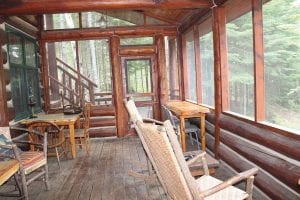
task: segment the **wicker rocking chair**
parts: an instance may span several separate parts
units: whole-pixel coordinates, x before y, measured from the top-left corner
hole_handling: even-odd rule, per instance
[[[258,168],[253,168],[247,171],[240,173],[226,181],[223,182],[215,178],[208,175],[208,168],[204,157],[205,153],[198,156],[198,158],[194,158],[187,162],[185,160],[172,126],[169,121],[164,122],[163,126],[143,123],[138,120],[137,125],[138,129],[143,132],[144,140],[153,159],[153,165],[157,173],[160,174],[159,178],[164,187],[169,199],[182,199],[213,200],[252,199],[252,194],[254,175],[258,172]],[[202,158],[204,170],[207,173],[196,180],[189,171],[188,164],[193,162],[200,157]],[[243,180],[246,179],[247,181],[246,191],[231,186]]]

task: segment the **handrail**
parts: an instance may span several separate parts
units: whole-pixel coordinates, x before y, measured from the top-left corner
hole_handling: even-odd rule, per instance
[[[76,97],[79,98],[79,94],[74,91],[68,87],[63,84],[58,81],[60,80],[58,80],[52,76],[50,74],[49,77],[50,78],[56,82],[58,84],[64,88],[62,89],[65,89],[69,91],[69,92],[73,92]]]
[[[69,65],[63,61],[58,58],[56,58],[56,62],[57,61],[65,66],[69,69],[73,71],[75,73],[76,73],[78,72]],[[81,74],[80,73],[80,77],[81,77],[85,80],[92,84],[93,86],[97,87],[97,84],[95,83],[87,77]],[[59,68],[67,73],[68,73],[72,76],[76,78],[76,77],[72,75],[60,66],[56,66]]]

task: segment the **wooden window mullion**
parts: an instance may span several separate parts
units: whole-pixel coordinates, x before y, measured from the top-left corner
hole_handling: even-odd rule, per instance
[[[182,50],[183,66],[183,86],[184,90],[183,92],[184,100],[188,99],[189,97],[189,87],[188,76],[188,72],[187,55],[187,46],[186,35],[183,35],[182,40]]]
[[[202,89],[201,84],[202,80],[201,73],[201,66],[200,49],[199,32],[198,26],[196,24],[193,28],[194,34],[194,43],[195,59],[196,77],[197,98],[197,102],[198,104],[202,103]]]
[[[263,30],[262,7],[262,0],[252,0],[252,10],[253,32],[253,44],[254,66],[254,78],[255,106],[255,121],[261,121],[265,120],[265,92],[264,69],[264,58],[263,35]]]

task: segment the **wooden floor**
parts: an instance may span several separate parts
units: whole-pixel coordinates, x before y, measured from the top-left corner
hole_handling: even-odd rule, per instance
[[[29,187],[30,200],[73,200],[77,199],[84,200],[101,200],[142,199],[167,199],[165,194],[158,180],[149,180],[145,181],[128,175],[127,172],[133,170],[148,174],[146,164],[146,158],[140,142],[137,137],[127,137],[122,139],[98,139],[92,140],[92,152],[90,156],[86,156],[85,151],[78,149],[78,156],[75,160],[70,159],[61,161],[62,169],[60,172],[55,158],[49,158],[49,174],[50,190],[46,192],[43,182],[33,182]],[[228,172],[223,165],[217,170],[216,177],[226,180]],[[1,190],[7,190],[9,183],[6,187],[1,187]],[[13,198],[6,198],[0,197],[0,199],[15,199]],[[261,197],[256,198],[254,193],[254,199],[261,199]]]

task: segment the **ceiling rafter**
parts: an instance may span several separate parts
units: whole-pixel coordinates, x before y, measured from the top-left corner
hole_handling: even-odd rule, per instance
[[[147,9],[190,9],[196,8],[211,7],[211,0],[173,0],[171,1],[163,0],[158,3],[152,0],[87,0],[83,2],[82,0],[63,0],[65,1],[57,0],[15,0],[5,1],[1,0],[0,3],[0,15],[16,15],[39,14],[54,13],[75,12],[88,11],[116,9],[136,9],[140,10]]]

